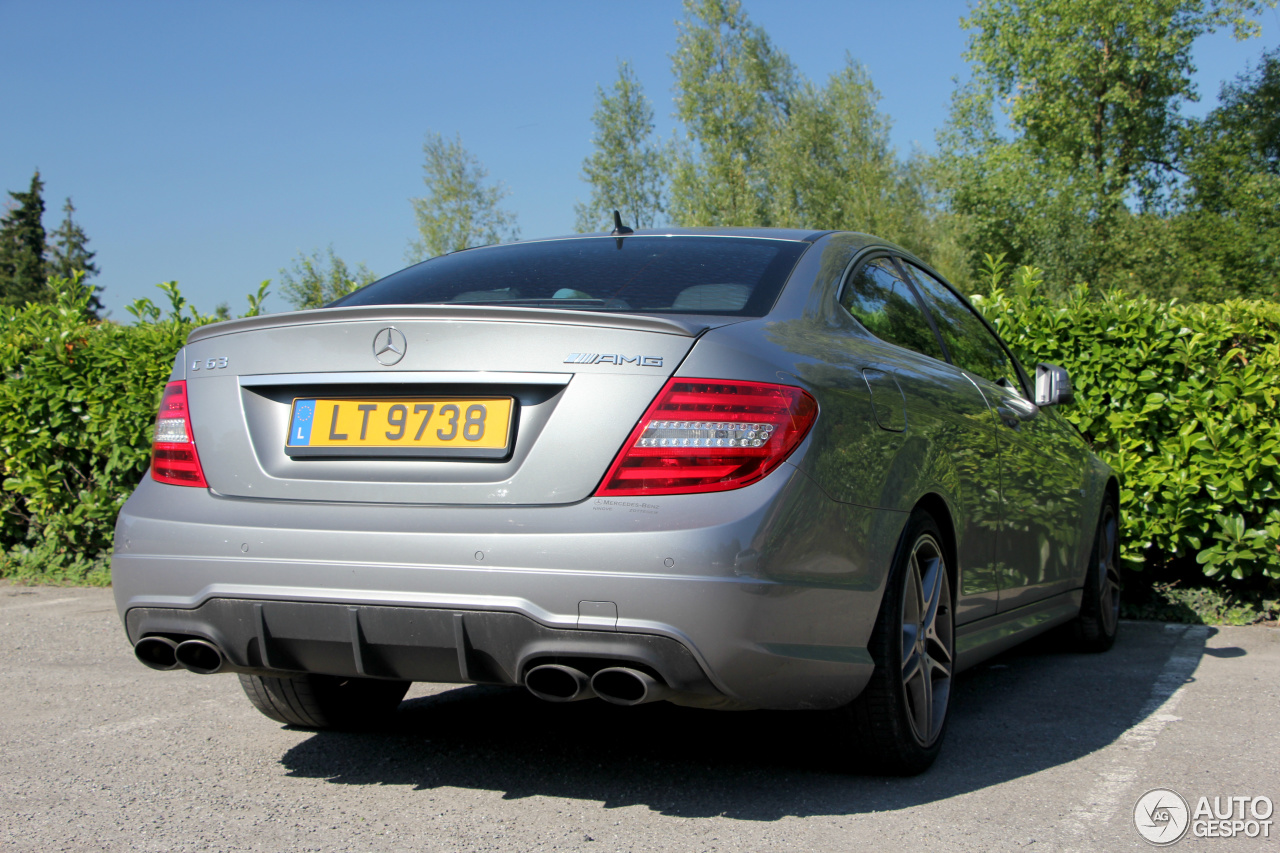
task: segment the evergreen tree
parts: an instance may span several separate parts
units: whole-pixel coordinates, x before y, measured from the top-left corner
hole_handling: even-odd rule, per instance
[[[37,169],[27,192],[9,192],[12,199],[11,208],[0,221],[0,304],[19,306],[31,301],[47,301],[49,297],[45,264],[46,236],[42,221],[45,206],[42,196],[43,182]]]
[[[68,196],[63,207],[65,217],[58,229],[50,234],[46,263],[47,274],[51,277],[57,276],[71,281],[76,270],[82,272],[81,286],[92,286],[88,306],[91,317],[99,318],[104,310],[98,295],[103,287],[88,285],[88,280],[99,272],[98,266],[92,262],[96,253],[87,249],[88,238],[82,228],[73,218],[75,210],[72,200]]]
[[[624,222],[637,228],[653,227],[664,209],[665,153],[651,139],[654,130],[653,109],[630,65],[621,61],[611,95],[597,86],[596,109],[593,115],[595,152],[583,161],[583,177],[591,186],[591,198],[587,204],[576,205],[577,229],[582,232],[612,229],[612,211],[619,210]]]
[[[428,191],[425,196],[412,199],[420,239],[412,241],[406,256],[411,263],[449,252],[519,237],[514,214],[498,206],[510,192],[501,184],[488,185],[488,173],[481,163],[462,146],[460,137],[448,142],[439,133],[429,133],[424,144],[424,183]]]
[[[318,250],[309,255],[300,252],[293,262],[291,269],[281,269],[282,294],[295,310],[302,310],[321,307],[375,280],[376,276],[361,263],[353,270],[334,252],[333,245],[328,245],[326,258]]]

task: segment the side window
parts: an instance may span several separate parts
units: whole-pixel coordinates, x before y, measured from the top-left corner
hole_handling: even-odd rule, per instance
[[[1025,395],[1013,360],[998,340],[968,305],[939,280],[915,266],[903,261],[903,265],[914,278],[930,303],[940,331],[955,364],[965,370]]]
[[[841,303],[869,332],[886,341],[940,360],[944,359],[940,345],[913,292],[887,258],[874,260],[857,270],[846,282],[841,295]]]

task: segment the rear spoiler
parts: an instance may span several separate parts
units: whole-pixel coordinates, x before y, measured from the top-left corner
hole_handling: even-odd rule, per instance
[[[745,318],[702,317],[686,315],[680,318],[649,315],[579,311],[525,307],[497,307],[466,305],[382,305],[341,308],[324,308],[244,318],[201,326],[190,333],[187,343],[191,343],[226,334],[291,326],[359,321],[388,322],[423,320],[506,322],[533,322],[552,325],[607,327],[696,338],[711,327],[740,321]]]

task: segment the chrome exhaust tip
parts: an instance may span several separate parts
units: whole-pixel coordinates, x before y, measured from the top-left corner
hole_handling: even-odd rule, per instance
[[[572,667],[556,664],[548,664],[535,667],[525,675],[525,685],[529,692],[538,698],[551,702],[569,702],[592,698],[596,695],[592,690],[589,678],[582,672]]]
[[[610,703],[623,706],[632,706],[660,700],[672,694],[672,690],[649,675],[638,670],[624,667],[611,667],[599,671],[591,678],[591,687],[599,697]]]
[[[180,666],[176,659],[176,649],[178,644],[169,638],[158,636],[148,636],[140,640],[134,647],[135,657],[144,665],[152,669],[160,671],[171,671],[176,669]]]
[[[224,666],[224,656],[214,644],[202,639],[192,639],[178,644],[174,653],[177,664],[194,673],[201,674],[213,674],[219,672]]]

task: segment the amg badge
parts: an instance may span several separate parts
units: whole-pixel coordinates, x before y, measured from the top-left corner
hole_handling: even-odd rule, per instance
[[[652,356],[626,356],[618,354],[578,353],[572,353],[562,362],[568,364],[596,364],[607,363],[617,365],[632,364],[645,367],[662,367],[664,358]]]

